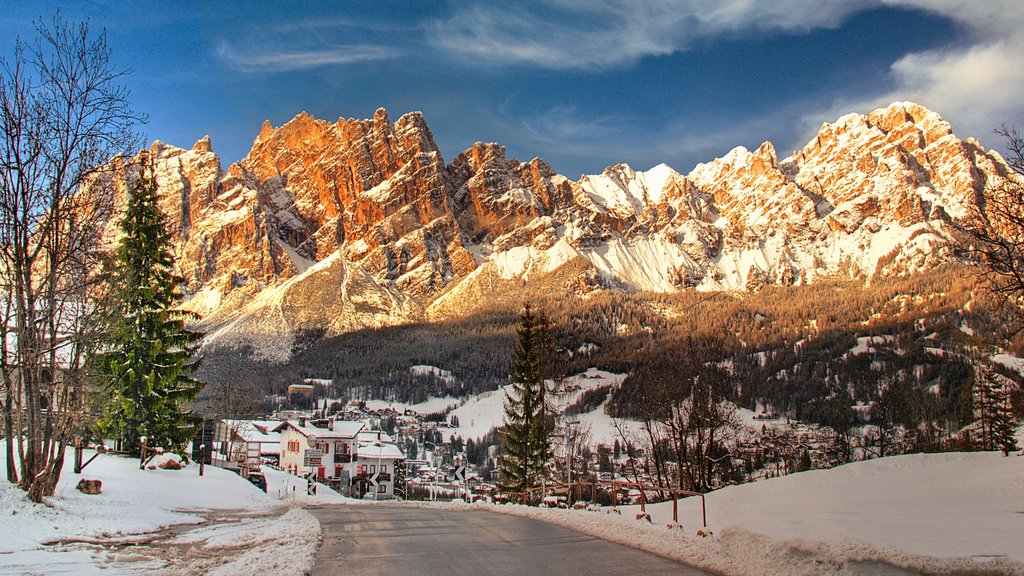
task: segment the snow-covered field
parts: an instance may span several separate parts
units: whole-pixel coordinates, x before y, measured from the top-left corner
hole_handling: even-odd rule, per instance
[[[163,574],[249,574],[302,575],[310,569],[321,536],[319,524],[309,513],[287,502],[310,503],[306,496],[292,496],[283,502],[272,491],[291,488],[276,472],[267,473],[271,494],[267,495],[234,473],[208,465],[200,478],[196,464],[177,470],[139,470],[138,460],[102,454],[79,475],[72,473],[70,454],[55,495],[42,505],[29,502],[22,491],[0,478],[0,574],[135,574],[157,572]],[[102,480],[102,494],[86,496],[74,488],[81,478]],[[325,502],[333,499],[324,494],[311,502]],[[0,475],[6,476],[5,466],[0,461]],[[93,454],[86,450],[86,461]]]
[[[716,536],[707,539],[694,536],[701,527],[700,499],[682,499],[678,516],[683,527],[668,527],[672,517],[671,502],[646,506],[653,522],[635,520],[640,506],[620,507],[621,515],[597,511],[572,511],[515,506],[471,505],[501,512],[536,517],[614,541],[642,548],[718,573],[734,575],[815,574],[877,574],[878,563],[928,574],[1024,574],[1024,457],[1003,457],[997,453],[949,453],[908,455],[854,463],[834,469],[808,472],[722,489],[707,495],[708,526]]]
[[[449,441],[452,436],[457,435],[464,439],[479,439],[495,428],[503,425],[504,417],[504,404],[509,385],[495,390],[472,396],[450,413],[458,418],[460,427],[452,429],[443,429],[442,434],[445,442]],[[616,374],[591,368],[585,372],[566,378],[562,384],[572,391],[551,398],[556,410],[560,411],[575,402],[588,390],[603,386],[618,386],[626,376],[622,374]],[[611,445],[617,435],[611,417],[606,414],[603,404],[592,411],[574,416],[590,433],[592,443],[603,443]]]

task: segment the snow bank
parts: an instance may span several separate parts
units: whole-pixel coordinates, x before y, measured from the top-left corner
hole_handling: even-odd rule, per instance
[[[620,506],[621,515],[598,511],[543,509],[515,505],[463,504],[432,504],[452,509],[478,508],[496,512],[528,516],[659,554],[716,573],[732,575],[901,573],[896,567],[919,573],[944,574],[1024,574],[1024,516],[1017,509],[1024,496],[1024,457],[1005,458],[995,453],[912,454],[856,463],[829,470],[813,471],[723,489],[707,495],[708,524],[716,537],[704,538],[694,535],[701,526],[700,500],[695,498],[680,500],[680,526],[671,525],[671,502],[649,505],[652,522],[635,520],[640,506]]]
[[[101,454],[79,475],[73,474],[70,453],[55,494],[44,504],[31,503],[21,490],[0,479],[0,515],[5,536],[0,541],[0,573],[105,574],[158,570],[167,574],[238,574],[240,566],[273,568],[276,574],[303,574],[311,568],[320,537],[319,525],[309,513],[283,504],[232,472],[207,465],[201,478],[194,463],[180,470],[139,470],[137,459]],[[102,480],[102,494],[85,496],[74,488],[81,478]],[[167,539],[175,536],[198,546],[195,554],[171,553]],[[6,467],[0,462],[0,474],[6,476]],[[86,461],[94,454],[86,450]]]

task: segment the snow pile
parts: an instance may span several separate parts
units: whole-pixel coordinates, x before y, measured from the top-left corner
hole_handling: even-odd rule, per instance
[[[723,489],[706,495],[708,523],[715,536],[706,539],[694,535],[701,526],[700,499],[681,499],[679,517],[684,527],[671,527],[672,502],[646,506],[653,522],[635,520],[640,506],[620,506],[621,515],[595,511],[544,509],[512,505],[441,505],[455,509],[471,507],[537,518],[599,537],[646,550],[713,572],[732,575],[901,573],[891,567],[932,574],[1024,574],[1024,517],[1017,508],[1024,497],[1024,457],[1003,457],[996,453],[946,453],[909,455],[859,462],[829,470],[812,471]],[[887,564],[890,572],[875,570],[878,564]]]
[[[101,454],[79,475],[73,474],[70,453],[55,494],[46,504],[35,504],[26,499],[23,491],[0,479],[0,506],[5,536],[0,542],[0,573],[64,573],[83,574],[141,572],[156,570],[170,574],[238,574],[240,567],[283,574],[303,574],[311,568],[320,537],[320,528],[313,517],[301,509],[291,509],[232,472],[207,465],[201,478],[195,463],[180,470],[139,470],[137,459]],[[102,480],[102,494],[85,496],[74,488],[81,478]],[[185,552],[175,549],[176,537],[195,544]],[[0,462],[0,474],[6,475],[5,466]],[[244,547],[242,541],[260,546]],[[85,451],[87,461],[93,452]]]

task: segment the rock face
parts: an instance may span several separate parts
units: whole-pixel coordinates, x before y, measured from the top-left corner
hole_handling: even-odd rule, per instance
[[[369,120],[339,119],[335,124],[302,114],[276,129],[266,122],[246,158],[224,170],[207,137],[186,150],[157,143],[141,155],[151,160],[175,236],[177,255],[190,297],[187,306],[205,316],[210,345],[250,345],[257,355],[272,360],[287,358],[294,333],[307,330],[331,334],[449,314],[460,295],[487,293],[468,288],[483,277],[524,282],[572,264],[581,267],[580,286],[666,291],[683,288],[752,290],[767,284],[803,284],[835,274],[865,277],[908,273],[949,259],[950,223],[975,213],[979,195],[1010,177],[1003,159],[972,141],[960,141],[937,114],[912,103],[897,103],[866,115],[852,114],[824,126],[804,148],[782,161],[769,141],[752,152],[740,147],[683,175],[663,163],[643,173],[621,164],[573,183],[538,158],[525,163],[509,158],[499,144],[476,143],[446,165],[421,113],[407,113],[392,123],[382,108]],[[138,173],[129,161],[126,179]]]

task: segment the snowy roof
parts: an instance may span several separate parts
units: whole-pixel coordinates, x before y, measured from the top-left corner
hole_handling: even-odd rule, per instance
[[[259,421],[237,420],[223,420],[224,424],[230,427],[238,437],[247,442],[259,443],[261,446],[260,450],[262,454],[279,454],[280,434],[276,429],[282,425],[282,421]]]
[[[347,421],[339,421],[334,422],[332,430],[309,425],[302,426],[296,421],[286,421],[273,430],[280,433],[287,428],[292,428],[301,434],[306,437],[312,436],[318,438],[354,438],[361,431],[364,426],[363,422]]]
[[[369,430],[361,430],[358,435],[360,443],[366,442],[371,443],[379,441],[386,443],[393,443],[394,439],[389,435],[383,431]]]
[[[377,458],[384,459],[404,459],[405,457],[401,451],[395,444],[371,442],[364,442],[360,441],[357,454],[359,458],[368,459],[373,459]]]

